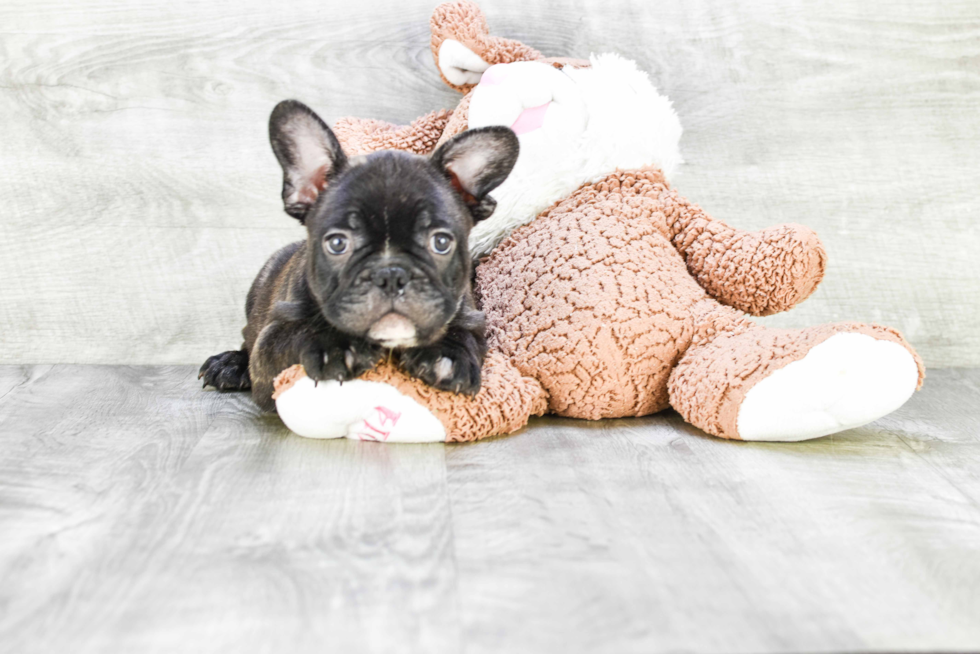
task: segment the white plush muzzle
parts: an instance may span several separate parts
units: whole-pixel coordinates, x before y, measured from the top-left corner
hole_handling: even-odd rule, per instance
[[[476,260],[487,254],[515,228],[529,222],[555,202],[564,199],[582,184],[595,182],[619,169],[658,166],[669,176],[680,163],[679,144],[682,128],[669,100],[657,92],[644,72],[637,69],[634,63],[611,53],[591,57],[591,68],[556,67],[536,61],[494,65],[486,70],[473,92],[469,110],[469,128],[496,125],[510,126],[519,136],[521,149],[515,168],[504,183],[490,194],[498,202],[494,214],[471,231],[470,250]]]

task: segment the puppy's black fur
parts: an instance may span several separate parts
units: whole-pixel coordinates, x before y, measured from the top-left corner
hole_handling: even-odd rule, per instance
[[[348,159],[331,130],[310,108],[293,100],[278,104],[270,118],[270,141],[284,172],[283,197],[286,212],[307,226],[308,240],[283,247],[268,260],[253,283],[246,301],[247,322],[242,349],[211,356],[200,369],[205,384],[224,390],[252,389],[253,398],[263,408],[272,410],[273,377],[286,368],[300,362],[313,380],[348,380],[377,364],[390,350],[406,372],[437,388],[469,394],[478,392],[485,347],[483,315],[475,307],[471,287],[471,262],[466,243],[473,224],[491,215],[496,204],[487,194],[505,180],[517,159],[519,144],[514,132],[504,127],[490,127],[462,132],[427,158],[392,150]]]

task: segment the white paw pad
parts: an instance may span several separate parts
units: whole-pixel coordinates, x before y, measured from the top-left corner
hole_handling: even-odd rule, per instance
[[[453,360],[447,357],[442,357],[435,363],[433,371],[439,381],[442,381],[450,378],[453,374],[454,366]]]
[[[838,333],[812,348],[803,359],[791,363],[773,373],[750,389],[743,400],[738,414],[738,432],[741,439],[748,441],[801,441],[840,432],[867,424],[895,410],[907,401],[918,385],[919,371],[913,356],[899,344],[856,333]]]

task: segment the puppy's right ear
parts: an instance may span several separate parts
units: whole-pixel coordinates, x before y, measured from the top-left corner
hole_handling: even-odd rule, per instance
[[[277,105],[270,116],[269,132],[272,148],[284,174],[282,196],[286,213],[303,223],[311,207],[330,179],[342,170],[347,164],[347,159],[336,136],[317,114],[304,104],[295,100],[286,100]]]
[[[461,132],[439,147],[430,157],[430,162],[443,172],[469,209],[475,223],[488,218],[494,211],[497,203],[487,194],[505,181],[512,170],[519,156],[520,144],[517,136],[510,128],[503,126],[486,126]]]

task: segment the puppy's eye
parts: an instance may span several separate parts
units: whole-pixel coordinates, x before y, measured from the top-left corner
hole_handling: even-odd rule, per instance
[[[332,233],[334,234],[327,234],[324,238],[324,248],[327,253],[333,255],[339,255],[345,253],[349,246],[349,240],[347,236],[342,234]]]
[[[430,243],[430,247],[434,253],[443,255],[449,253],[453,248],[454,240],[452,235],[446,232],[439,232],[431,236]]]

